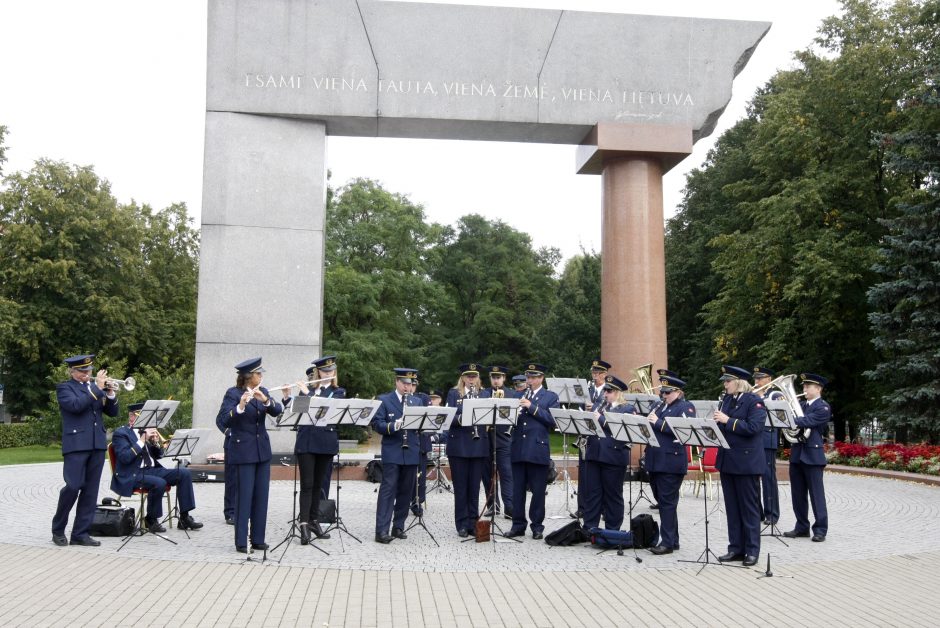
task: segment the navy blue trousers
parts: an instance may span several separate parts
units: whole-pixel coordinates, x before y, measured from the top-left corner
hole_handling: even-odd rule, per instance
[[[818,465],[808,465],[791,461],[789,472],[791,483],[791,496],[794,513],[797,521],[794,529],[801,533],[810,531],[810,525],[808,515],[808,507],[811,503],[815,522],[812,526],[812,534],[826,536],[828,529],[828,517],[823,480],[824,466]]]
[[[144,470],[142,478],[138,486],[148,490],[147,509],[146,519],[151,522],[160,519],[163,515],[162,503],[167,486],[177,486],[177,496],[180,512],[187,513],[195,508],[195,502],[193,484],[190,471],[185,468],[171,468],[153,467]]]
[[[454,491],[454,506],[455,526],[457,531],[466,530],[473,532],[476,522],[479,517],[479,500],[480,490],[484,469],[487,463],[487,458],[450,457],[448,459],[450,464]]]
[[[744,554],[750,556],[758,556],[760,552],[760,475],[733,475],[726,473],[720,473],[721,483],[727,518],[729,543],[728,552],[734,554]]]
[[[659,505],[660,525],[660,545],[674,549],[679,548],[679,535],[677,509],[681,485],[684,479],[684,474],[662,473],[650,473],[650,480],[651,489],[656,497]]]
[[[584,461],[583,484],[579,476],[579,485],[583,485],[583,489],[579,491],[579,497],[583,496],[583,513],[584,527],[588,529],[598,527],[602,512],[607,530],[620,530],[624,519],[623,481],[625,476],[626,466],[614,465],[588,460]]]
[[[513,480],[513,506],[512,531],[524,531],[527,525],[526,514],[526,491],[531,489],[532,497],[529,512],[530,527],[533,533],[542,533],[544,529],[545,505],[545,494],[548,472],[551,465],[545,465],[522,462],[513,462],[512,466]]]
[[[249,520],[251,529],[251,544],[260,544],[265,542],[266,522],[270,476],[270,461],[256,463],[242,464],[235,464],[237,476],[238,495],[236,503],[235,547],[246,547],[249,531]]]
[[[497,438],[493,453],[496,461],[497,482],[494,489],[495,495],[495,503],[497,507],[501,506],[504,513],[511,516],[513,509],[513,489],[511,453],[511,441]],[[494,496],[489,494],[492,483],[492,472],[493,464],[492,459],[488,459],[483,475],[482,481],[484,489],[487,493],[487,508],[494,504]]]
[[[386,462],[383,465],[383,475],[378,494],[376,517],[376,534],[388,534],[390,524],[395,528],[403,529],[415,488],[417,465],[402,465]]]
[[[235,511],[238,491],[237,486],[237,470],[234,464],[229,463],[226,458],[224,465],[224,476],[225,482],[223,506],[223,514],[226,519],[235,519]]]
[[[60,490],[57,507],[52,523],[52,534],[64,535],[71,509],[77,504],[71,535],[72,539],[87,536],[93,521],[105,455],[105,450],[89,450],[63,454],[63,477],[66,485]]]
[[[780,516],[779,497],[776,474],[776,450],[770,449],[765,449],[766,465],[761,479],[762,491],[762,519],[768,519],[775,524],[778,521]]]

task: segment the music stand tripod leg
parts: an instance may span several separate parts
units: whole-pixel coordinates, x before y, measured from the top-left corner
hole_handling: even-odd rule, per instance
[[[362,543],[360,539],[348,531],[342,519],[340,507],[340,492],[341,488],[339,476],[343,467],[340,461],[341,455],[337,452],[337,461],[335,477],[335,489],[336,493],[334,522],[327,528],[326,532],[337,531],[340,539],[342,549],[345,551],[343,540],[343,534],[347,535],[357,542]]]

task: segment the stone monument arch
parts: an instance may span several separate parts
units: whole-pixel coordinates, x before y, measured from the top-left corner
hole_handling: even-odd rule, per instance
[[[575,145],[577,172],[600,175],[603,187],[602,272],[606,287],[602,304],[602,354],[622,371],[647,362],[666,366],[666,331],[662,175],[691,152],[694,141],[709,134],[730,99],[732,81],[769,28],[769,23],[633,15],[357,0],[209,0],[207,102],[195,379],[194,428],[211,428],[224,390],[234,382],[234,363],[261,354],[272,386],[292,380],[321,351],[325,196],[325,148],[328,135],[566,143]],[[264,278],[263,288],[248,284],[248,272]]]

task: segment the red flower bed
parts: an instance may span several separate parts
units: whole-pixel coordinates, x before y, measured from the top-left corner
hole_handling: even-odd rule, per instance
[[[934,446],[922,444],[911,445],[893,444],[887,444],[871,447],[865,445],[842,442],[836,442],[828,452],[827,457],[831,463],[878,468],[901,470],[919,473],[940,474],[940,446]]]

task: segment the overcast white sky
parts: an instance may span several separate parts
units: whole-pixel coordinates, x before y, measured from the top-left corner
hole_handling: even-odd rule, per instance
[[[3,0],[0,4],[0,124],[8,126],[6,173],[29,169],[36,158],[46,157],[94,167],[121,201],[135,200],[160,208],[182,200],[198,226],[200,220],[205,101],[206,2],[198,0],[131,1],[127,0]],[[498,218],[530,233],[537,245],[558,246],[565,257],[600,247],[600,176],[575,175],[573,146],[330,137],[328,147],[328,163],[335,187],[356,176],[369,177],[423,205],[430,220],[448,224],[471,211]],[[696,144],[694,153],[664,177],[665,216],[674,214],[688,170],[700,165],[716,137],[744,115],[747,100],[779,69],[792,67],[792,52],[809,46],[822,19],[841,10],[836,0],[793,0],[788,2],[744,0],[669,0],[645,1],[615,0],[436,0],[453,4],[472,4],[771,21],[774,25],[734,84],[733,97],[714,134]]]

